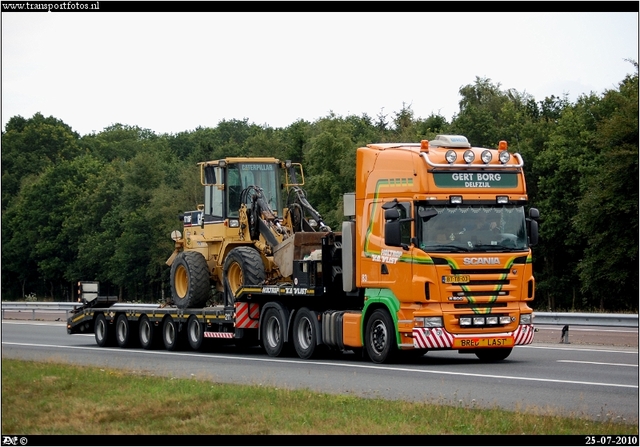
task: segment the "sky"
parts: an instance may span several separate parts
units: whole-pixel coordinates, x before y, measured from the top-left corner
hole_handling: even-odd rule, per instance
[[[299,120],[314,121],[329,116],[386,116],[390,123],[403,106],[410,107],[417,119],[439,114],[449,121],[459,112],[460,88],[485,77],[503,90],[512,89],[541,101],[546,97],[566,95],[572,103],[582,95],[616,89],[625,76],[636,72],[630,60],[638,61],[638,13],[608,12],[451,12],[323,12],[319,13],[277,12],[167,12],[37,13],[2,13],[2,130],[14,115],[29,118],[38,112],[61,120],[81,135],[99,132],[114,124],[137,126],[161,134],[174,134],[202,127],[216,127],[220,121],[237,119],[272,128],[286,127]]]

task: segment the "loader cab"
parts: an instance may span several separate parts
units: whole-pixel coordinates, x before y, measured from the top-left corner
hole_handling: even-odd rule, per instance
[[[253,188],[260,188],[265,199],[276,215],[282,216],[282,207],[280,189],[281,182],[279,165],[275,163],[254,162],[244,163],[235,163],[227,165],[226,176],[226,211],[228,217],[238,217],[241,204],[250,205],[251,194],[255,191]]]
[[[239,210],[243,202],[248,208],[251,204],[252,196],[258,187],[266,201],[276,216],[283,216],[283,205],[282,188],[288,185],[289,180],[283,164],[278,159],[264,158],[242,158],[238,157],[201,163],[201,182],[204,187],[204,206],[203,213],[205,222],[210,221],[223,221],[228,218],[232,227],[239,217]]]

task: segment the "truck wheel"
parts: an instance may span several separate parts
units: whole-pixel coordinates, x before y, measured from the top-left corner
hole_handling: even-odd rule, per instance
[[[141,347],[148,350],[153,349],[157,346],[157,342],[158,340],[154,325],[149,319],[146,315],[141,317],[139,324],[139,339]]]
[[[488,349],[476,350],[475,354],[477,358],[484,362],[494,362],[501,361],[505,359],[509,356],[512,351],[512,348],[497,348],[493,349]]]
[[[193,307],[201,307],[205,305],[209,298],[210,286],[210,275],[208,266],[205,258],[201,253],[193,251],[182,251],[175,259],[171,267],[170,281],[171,285],[172,299],[174,303],[178,308],[183,309]]]
[[[182,344],[182,335],[179,331],[179,325],[170,315],[164,320],[162,334],[162,339],[166,350],[171,351],[175,351],[180,349]]]
[[[127,318],[125,314],[120,314],[116,321],[115,329],[115,333],[117,344],[120,348],[127,348],[133,346],[134,343],[134,339],[131,334],[132,325]]]
[[[115,345],[115,331],[110,326],[104,314],[100,313],[96,318],[94,329],[96,342],[98,346],[102,347],[106,347]]]
[[[296,352],[301,359],[307,359],[311,358],[316,350],[318,336],[315,323],[316,319],[314,314],[308,308],[302,308],[297,313],[294,320],[293,331],[293,342]]]
[[[244,285],[259,285],[263,283],[265,279],[265,268],[261,257],[257,250],[251,247],[242,246],[232,249],[228,254],[223,266],[224,275],[228,284],[230,293],[234,296],[237,290]]]
[[[375,363],[383,363],[392,361],[397,351],[397,347],[394,324],[388,312],[379,309],[373,312],[366,325],[365,341],[367,353],[370,359]]]
[[[286,323],[277,309],[273,308],[270,308],[266,310],[261,326],[262,335],[261,333],[262,344],[266,352],[269,356],[276,357],[281,356],[285,349],[285,337]]]
[[[190,345],[193,350],[199,350],[202,346],[204,339],[204,324],[198,319],[196,315],[191,315],[188,320],[187,325],[187,335],[188,341]]]

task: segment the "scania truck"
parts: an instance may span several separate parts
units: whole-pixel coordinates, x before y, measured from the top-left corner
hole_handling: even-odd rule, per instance
[[[171,299],[159,304],[121,303],[95,293],[87,294],[68,318],[68,334],[93,332],[98,345],[130,346],[198,349],[215,340],[243,347],[260,345],[269,356],[296,355],[304,360],[323,352],[354,352],[378,364],[439,350],[453,350],[474,355],[482,361],[500,361],[508,357],[515,346],[532,343],[534,334],[532,303],[535,293],[531,247],[537,245],[539,210],[529,207],[522,156],[510,152],[504,140],[495,148],[473,147],[463,135],[439,135],[431,142],[370,144],[357,149],[355,191],[344,194],[344,220],[339,231],[331,230],[305,197],[302,165],[270,158],[230,158],[200,163],[201,182],[205,190],[203,205],[180,216],[183,228],[172,233],[176,248],[166,263],[171,266]]]

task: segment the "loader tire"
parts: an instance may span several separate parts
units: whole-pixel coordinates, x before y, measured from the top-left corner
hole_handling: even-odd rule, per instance
[[[263,283],[265,279],[265,268],[261,257],[258,251],[251,247],[243,246],[234,248],[230,251],[224,263],[223,269],[224,273],[230,293],[234,298],[238,289],[245,285],[259,285]]]
[[[210,275],[207,263],[204,257],[201,253],[193,251],[182,251],[175,259],[171,267],[171,273],[170,277],[172,297],[172,301],[177,307],[181,309],[203,307],[209,299],[210,289]]]

